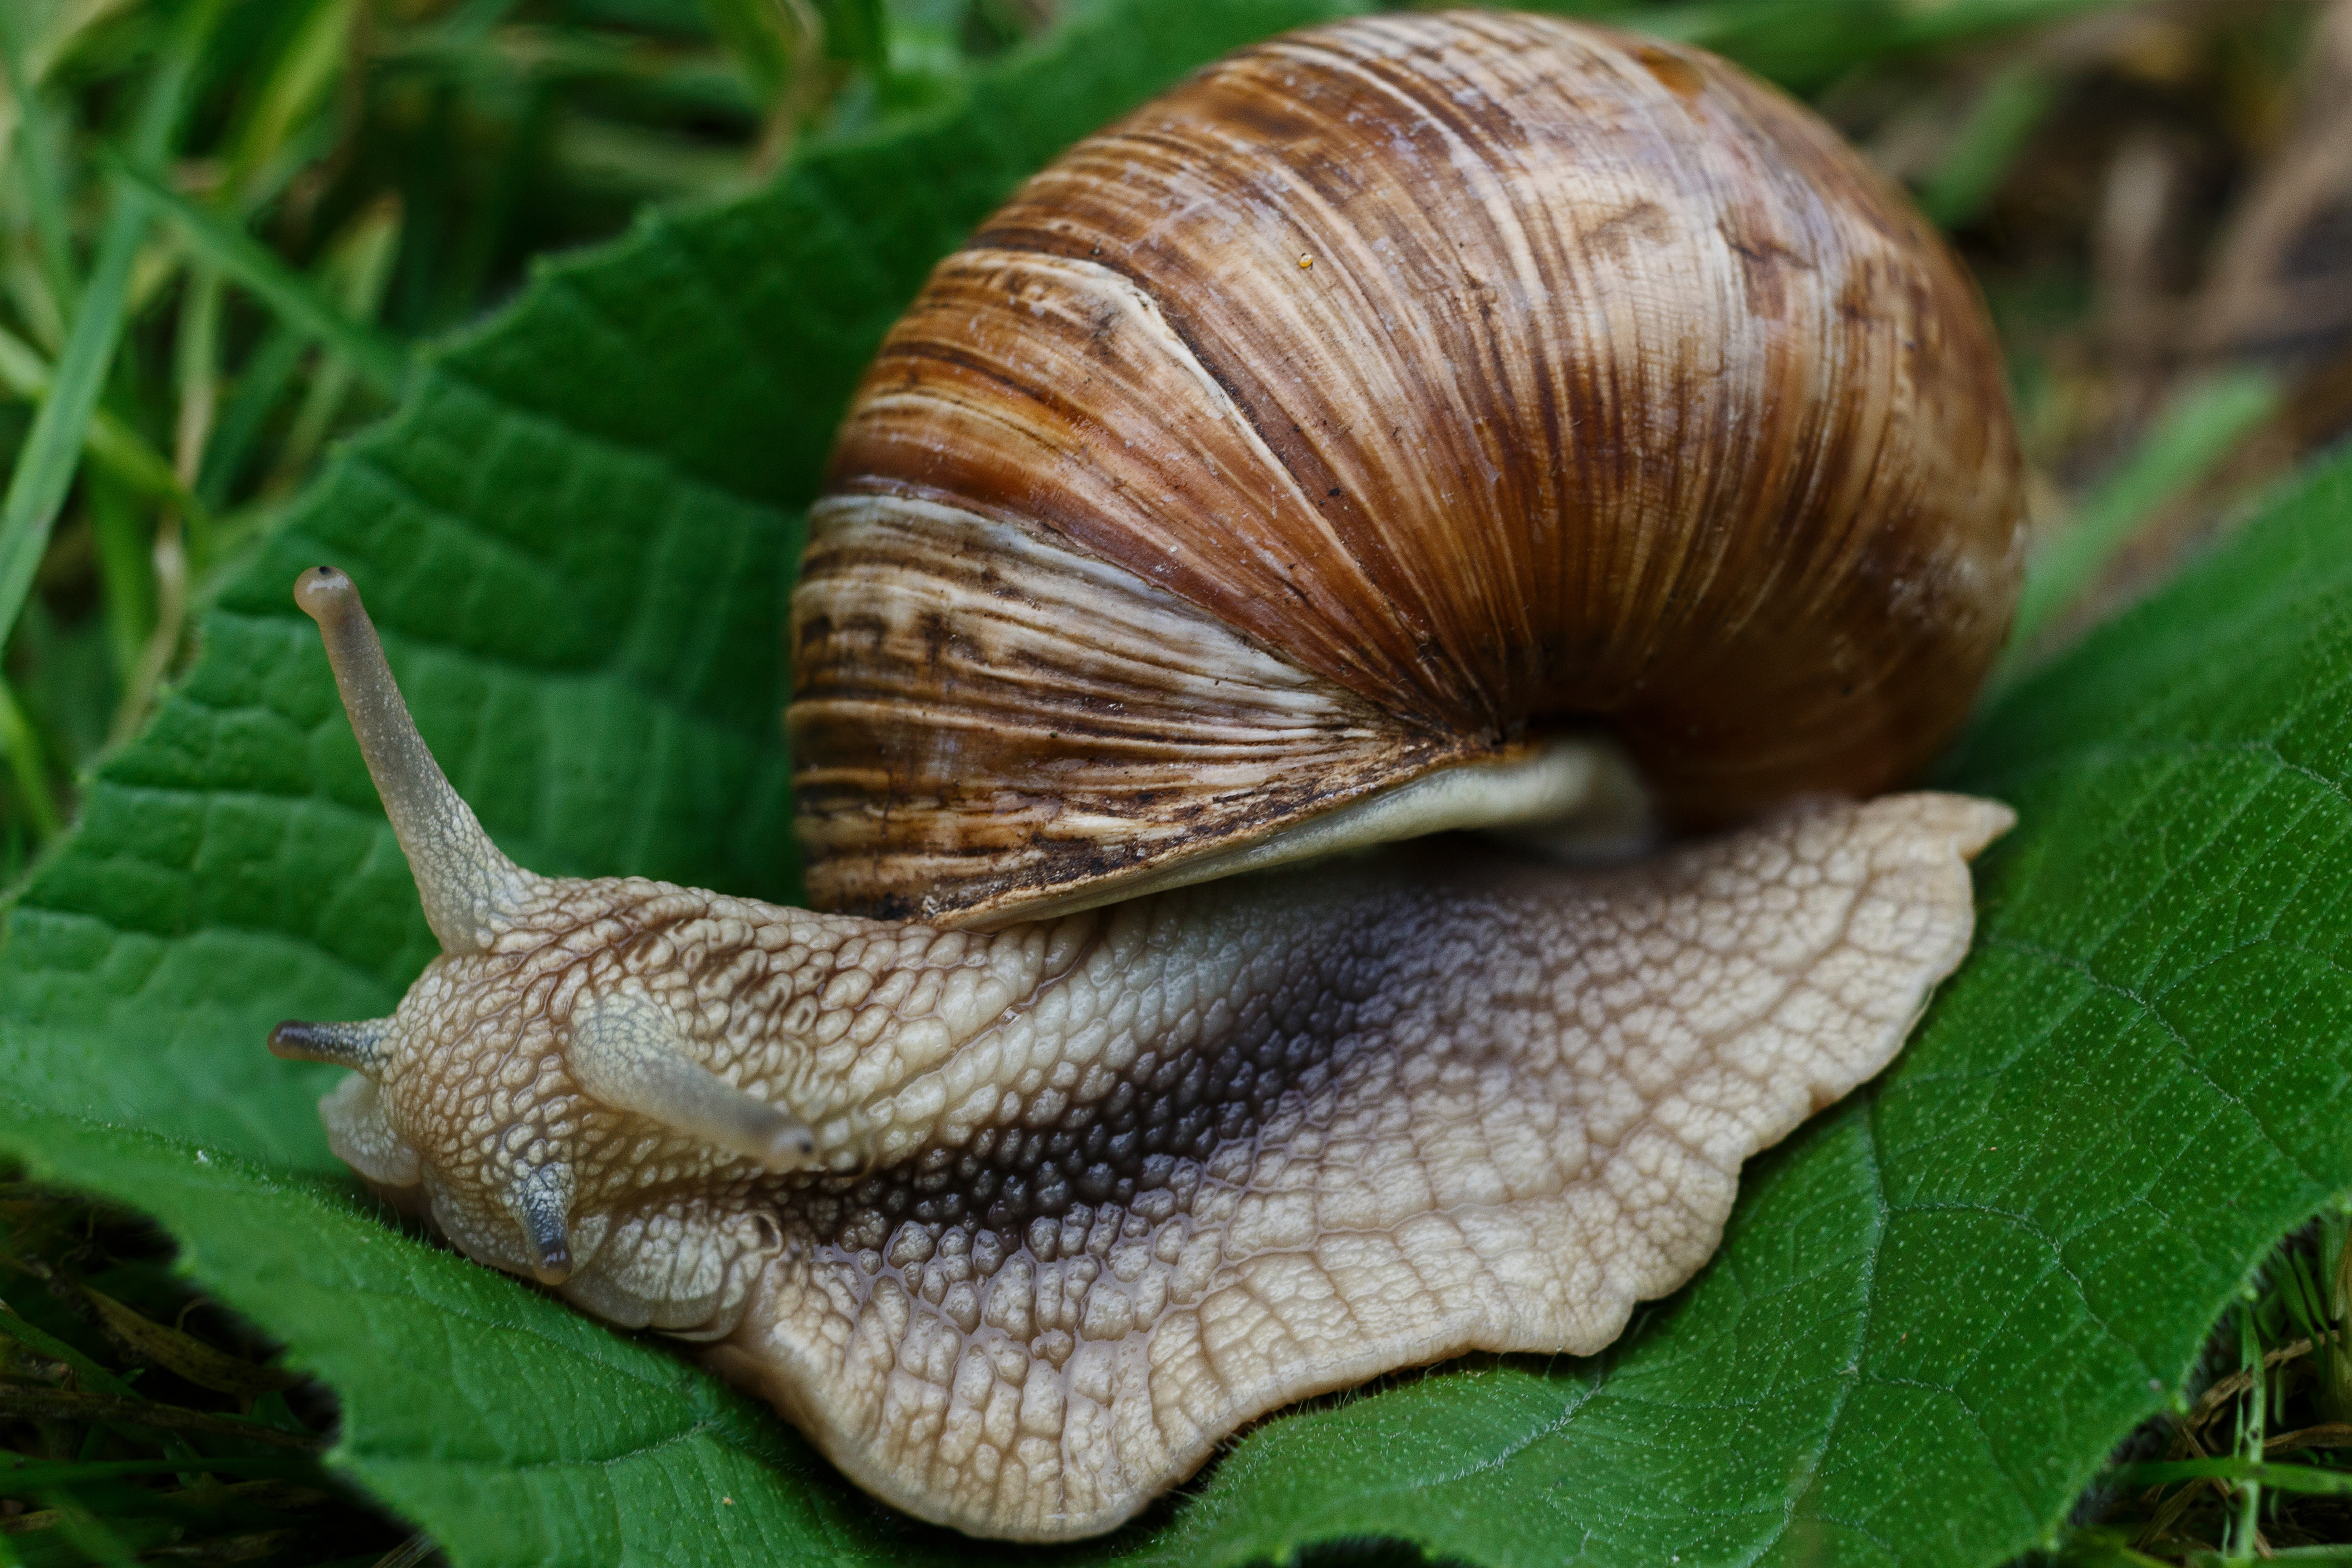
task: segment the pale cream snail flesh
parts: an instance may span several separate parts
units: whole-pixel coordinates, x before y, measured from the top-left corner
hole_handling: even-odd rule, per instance
[[[538,878],[497,851],[416,736],[350,579],[322,567],[298,583],[443,950],[387,1020],[281,1026],[271,1048],[358,1069],[321,1104],[335,1151],[468,1253],[612,1321],[694,1339],[722,1374],[766,1395],[859,1485],[911,1512],[979,1534],[1048,1541],[1108,1530],[1190,1473],[1240,1424],[1297,1398],[1470,1350],[1593,1352],[1714,1250],[1745,1159],[1885,1067],[1970,938],[1969,858],[2010,824],[2000,805],[1932,793],[1860,799],[1916,773],[1958,725],[2005,628],[2019,568],[2017,459],[1982,311],[1939,241],[1806,113],[1706,55],[1538,17],[1467,13],[1383,16],[1287,35],[1225,59],[1057,161],[946,263],[887,343],[849,416],[794,605],[795,763],[818,901],[906,919],[794,910],[641,879]],[[1670,826],[1738,829],[1601,868],[1462,837],[1372,847],[1430,829],[1546,818],[1593,800],[1627,754]]]

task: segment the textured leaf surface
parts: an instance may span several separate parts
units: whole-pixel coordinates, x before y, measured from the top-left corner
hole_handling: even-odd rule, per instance
[[[38,1165],[138,1203],[184,1239],[184,1264],[285,1334],[294,1358],[347,1392],[345,1443],[336,1456],[363,1483],[425,1521],[467,1563],[742,1563],[787,1546],[794,1562],[921,1561],[926,1543],[824,1475],[824,1467],[769,1414],[665,1351],[610,1332],[448,1252],[402,1237],[346,1190],[210,1150],[75,1119],[28,1111],[9,1141],[37,1151]]]
[[[821,155],[752,201],[651,224],[621,246],[552,268],[499,321],[443,353],[399,418],[350,450],[207,622],[204,659],[148,733],[90,784],[84,827],[20,898],[0,955],[1,1140],[50,1174],[146,1207],[184,1238],[189,1268],[342,1393],[352,1473],[448,1543],[457,1563],[967,1560],[966,1544],[898,1521],[839,1484],[782,1426],[658,1345],[611,1334],[518,1285],[383,1226],[327,1157],[311,1103],[332,1072],[275,1062],[259,1046],[276,1018],[381,1014],[430,951],[410,886],[288,586],[299,566],[332,559],[364,584],[429,740],[501,843],[543,870],[645,872],[776,898],[793,887],[778,731],[780,622],[795,518],[855,369],[924,269],[1023,170],[1195,59],[1308,14],[1308,0],[1234,0],[1175,9],[1136,0],[979,82],[965,107],[925,126]],[[2176,1388],[2218,1308],[2278,1232],[2352,1181],[2340,1113],[2352,1052],[2346,915],[2352,735],[2352,465],[2282,500],[2233,550],[2008,697],[1974,737],[1951,782],[2011,800],[2024,822],[1983,864],[1983,942],[1893,1075],[1753,1167],[1723,1256],[1600,1362],[1455,1367],[1263,1426],[1182,1503],[1102,1549],[1171,1563],[1238,1563],[1339,1535],[1394,1534],[1472,1563],[1997,1563],[2051,1527],[2116,1437]]]

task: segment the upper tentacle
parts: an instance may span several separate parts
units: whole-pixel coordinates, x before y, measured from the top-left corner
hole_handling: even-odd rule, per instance
[[[428,922],[445,951],[453,954],[481,952],[541,881],[500,852],[440,769],[412,720],[353,582],[341,571],[322,565],[304,573],[295,586],[296,602],[319,624],[346,712],[416,883]]]

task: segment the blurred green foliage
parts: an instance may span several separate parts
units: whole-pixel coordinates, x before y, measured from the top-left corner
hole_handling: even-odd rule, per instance
[[[1034,32],[1044,17],[1015,0],[920,0],[886,11],[876,0],[297,0],[288,2],[17,0],[0,17],[0,437],[8,491],[0,523],[0,884],[71,818],[76,775],[99,752],[132,733],[185,655],[192,613],[310,472],[329,442],[386,411],[403,385],[411,344],[472,321],[515,289],[540,255],[617,233],[647,201],[709,201],[753,188],[810,133],[846,134],[929,102],[964,70]]]

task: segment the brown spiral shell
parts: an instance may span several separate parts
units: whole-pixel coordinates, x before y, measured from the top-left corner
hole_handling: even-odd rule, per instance
[[[1061,157],[940,265],[871,366],[845,420],[794,600],[793,739],[811,897],[821,907],[991,921],[1084,890],[1107,891],[1447,766],[1504,756],[1550,731],[1605,728],[1628,748],[1672,818],[1689,826],[1729,822],[1803,793],[1874,794],[1917,771],[1952,734],[2007,629],[2022,540],[2019,463],[1992,337],[1972,287],[1927,223],[1806,110],[1710,55],[1538,16],[1462,12],[1369,17],[1289,34],[1230,56]]]

